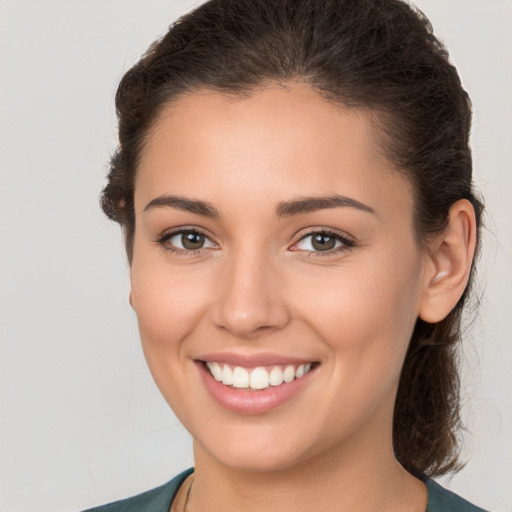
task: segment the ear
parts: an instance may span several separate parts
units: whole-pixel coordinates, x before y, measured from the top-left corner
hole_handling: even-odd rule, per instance
[[[420,303],[419,317],[426,322],[435,323],[444,319],[455,306],[466,288],[476,247],[476,222],[474,209],[469,201],[463,199],[454,203],[449,210],[448,223],[445,230],[431,242],[427,262],[423,292]]]

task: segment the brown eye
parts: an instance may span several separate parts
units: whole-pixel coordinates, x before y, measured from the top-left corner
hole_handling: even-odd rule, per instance
[[[322,251],[329,250],[334,248],[336,244],[336,240],[333,236],[326,234],[320,233],[313,236],[311,242],[313,248],[318,251]]]
[[[184,231],[180,231],[164,236],[159,242],[170,250],[193,251],[197,251],[204,248],[216,247],[214,243],[206,236],[202,233],[194,230],[188,230]]]
[[[350,239],[340,234],[327,231],[319,231],[315,232],[312,232],[302,237],[292,249],[312,253],[310,254],[321,253],[331,254],[354,247],[355,243]]]
[[[205,236],[199,233],[195,232],[186,232],[181,234],[181,242],[183,247],[188,250],[193,250],[202,248],[204,244],[205,240]]]

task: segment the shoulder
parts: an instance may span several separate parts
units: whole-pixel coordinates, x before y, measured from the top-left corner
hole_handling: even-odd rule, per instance
[[[168,482],[155,488],[132,497],[89,509],[83,512],[168,512],[175,495],[181,484],[194,470],[191,468],[181,473]]]
[[[427,487],[428,495],[428,503],[427,512],[485,512],[484,510],[470,503],[456,494],[444,488],[433,480],[426,477],[425,482]]]

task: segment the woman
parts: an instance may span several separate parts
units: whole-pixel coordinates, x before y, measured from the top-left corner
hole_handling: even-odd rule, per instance
[[[474,511],[481,510],[437,485],[431,478],[458,469],[457,433],[460,426],[456,350],[460,335],[460,316],[469,291],[482,207],[472,188],[469,146],[470,102],[442,45],[433,37],[428,20],[400,0],[269,0],[210,0],[178,21],[123,78],[117,93],[120,144],[101,200],[106,214],[123,226],[131,272],[130,302],[137,315],[145,357],[160,391],[194,439],[195,467],[153,491],[93,510],[249,510]]]

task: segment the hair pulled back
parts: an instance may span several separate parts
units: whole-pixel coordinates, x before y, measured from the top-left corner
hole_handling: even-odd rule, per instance
[[[422,13],[400,0],[210,0],[174,23],[164,37],[153,44],[139,62],[124,75],[117,90],[116,103],[119,126],[119,146],[111,161],[111,168],[101,200],[105,214],[123,226],[128,257],[131,261],[135,226],[134,187],[138,162],[149,132],[163,107],[183,94],[206,88],[232,95],[245,95],[272,82],[298,81],[308,84],[329,101],[371,112],[385,155],[411,183],[415,199],[414,221],[419,246],[444,229],[450,205],[463,197],[473,203],[479,227],[482,208],[472,189],[472,160],[468,143],[471,119],[470,101],[443,45],[434,37],[430,23]],[[418,319],[404,363],[394,413],[393,440],[396,457],[409,471],[434,476],[458,469],[459,391],[456,348],[460,338],[461,313],[468,293],[468,287],[454,310],[441,322],[432,325]]]

